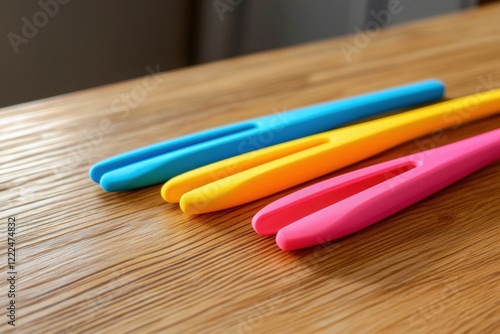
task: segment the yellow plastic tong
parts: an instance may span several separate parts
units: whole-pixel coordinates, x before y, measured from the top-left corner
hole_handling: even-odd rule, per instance
[[[326,174],[364,159],[407,141],[432,132],[441,128],[458,127],[462,123],[489,116],[500,112],[500,89],[459,98],[411,111],[310,136],[237,156],[204,166],[174,177],[164,184],[161,191],[162,197],[167,201],[173,203],[179,202],[183,212],[195,214],[210,212],[228,208],[249,202],[272,194]]]

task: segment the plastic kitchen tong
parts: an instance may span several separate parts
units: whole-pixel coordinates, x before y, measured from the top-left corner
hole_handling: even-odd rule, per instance
[[[276,242],[282,250],[292,250],[307,247],[341,238],[375,223],[417,202],[468,175],[492,163],[500,161],[500,128],[480,135],[451,144],[357,170],[307,187],[284,197],[266,206],[254,216],[252,223],[254,230],[262,235],[276,235]]]
[[[92,180],[100,184],[105,191],[120,191],[144,187],[164,182],[177,175],[201,166],[240,154],[335,128],[365,117],[431,102],[442,98],[445,86],[437,80],[427,80],[345,99],[305,107],[277,115],[271,115],[208,130],[177,138],[134,150],[103,160],[92,166],[89,173]]]
[[[391,116],[326,132],[266,148],[214,163],[188,172],[171,179],[162,188],[162,197],[168,202],[179,202],[183,211],[189,213],[201,213],[215,211],[246,203],[272,194],[334,171],[386,150],[399,144],[445,127],[458,126],[465,122],[489,116],[500,112],[500,89],[456,99]]]

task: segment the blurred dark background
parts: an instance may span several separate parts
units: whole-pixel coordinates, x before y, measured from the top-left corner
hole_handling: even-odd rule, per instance
[[[34,1],[0,0],[0,30],[3,36],[0,51],[0,107],[29,101],[141,76],[148,74],[146,67],[158,68],[162,71],[268,49],[313,41],[339,35],[352,33],[374,19],[372,13],[386,10],[397,1],[403,9],[381,25],[393,25],[412,20],[464,9],[491,1],[465,0],[356,0],[141,0],[44,0]]]

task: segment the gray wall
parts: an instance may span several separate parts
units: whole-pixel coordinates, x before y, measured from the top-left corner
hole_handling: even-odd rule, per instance
[[[190,27],[190,2],[181,0],[156,0],[138,1],[116,0],[73,0],[65,4],[59,4],[58,12],[52,17],[48,16],[47,23],[37,28],[38,32],[17,46],[17,54],[8,37],[13,38],[12,33],[24,38],[22,29],[24,25],[23,17],[32,23],[34,14],[39,24],[44,22],[39,1],[1,0],[0,7],[0,106],[18,103],[73,91],[139,76],[146,75],[146,66],[155,67],[158,63],[161,71],[187,65],[190,61],[189,49]],[[54,0],[40,0],[44,3],[58,3]],[[53,13],[56,7],[51,6]]]
[[[217,10],[211,1],[202,1],[199,20],[202,23],[198,26],[197,33],[198,37],[195,49],[195,60],[201,62],[210,61],[222,58],[274,48],[287,46],[349,33],[354,24],[362,23],[366,1],[362,1],[302,0],[235,0],[236,5],[232,6],[227,2],[230,9],[225,10],[221,9]]]
[[[0,103],[0,107],[146,75],[146,66],[157,67],[163,71],[200,62],[204,62],[267,49],[307,42],[353,32],[355,27],[362,28],[367,21],[371,20],[370,11],[387,9],[388,0],[144,0],[39,0],[28,1],[0,0]],[[391,19],[390,24],[397,24],[406,21],[456,10],[476,4],[475,0],[400,0],[405,10]],[[23,37],[23,28],[27,24],[23,20],[40,25],[35,32],[26,30]],[[48,11],[41,4],[51,4]],[[54,12],[50,17],[46,11]]]
[[[439,1],[423,0],[417,1],[401,0],[402,5],[403,3],[405,10],[393,18],[392,24],[397,24],[420,18],[421,18],[439,15],[469,7],[476,5],[478,1],[476,0],[437,0]]]
[[[199,20],[201,22],[197,30],[198,38],[195,50],[195,61],[209,61],[221,58],[317,40],[354,32],[356,27],[362,29],[367,21],[373,20],[372,11],[378,12],[388,8],[389,1],[398,1],[403,9],[400,13],[392,16],[388,25],[392,25],[458,10],[476,5],[477,0],[316,0],[219,0],[226,3],[227,7],[215,9],[212,1],[202,1]]]

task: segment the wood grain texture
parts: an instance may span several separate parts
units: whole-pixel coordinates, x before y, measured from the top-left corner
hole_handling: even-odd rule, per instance
[[[6,325],[6,280],[1,278],[1,332],[38,333],[301,333],[498,333],[500,314],[499,264],[500,260],[500,164],[489,166],[425,200],[361,232],[329,245],[289,253],[278,250],[273,238],[263,238],[254,233],[250,225],[251,218],[261,207],[301,186],[235,209],[197,216],[184,215],[176,205],[165,204],[159,195],[160,186],[124,193],[105,193],[86,176],[90,165],[110,155],[191,132],[306,105],[432,77],[445,81],[448,99],[500,87],[500,5],[490,5],[474,10],[379,31],[348,63],[341,50],[341,43],[355,44],[353,36],[231,59],[10,107],[0,110],[1,166],[2,240],[0,269],[4,278],[7,248],[4,242],[7,217],[16,216],[18,223],[18,318],[15,330]],[[425,143],[438,146],[500,127],[500,115],[449,130],[437,141],[425,136],[321,179],[428,148]],[[124,101],[131,95],[128,108]]]

